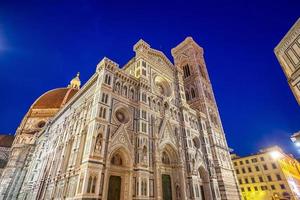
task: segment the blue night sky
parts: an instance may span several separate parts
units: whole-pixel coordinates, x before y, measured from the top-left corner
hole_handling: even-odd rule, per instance
[[[252,153],[265,146],[276,144],[281,146],[286,150],[299,156],[289,138],[292,133],[300,129],[300,108],[297,104],[289,88],[282,70],[273,52],[274,48],[300,15],[300,0],[264,1],[260,0],[238,1],[174,1],[167,3],[151,1],[124,2],[83,0],[66,2],[58,1],[6,1],[0,1],[0,89],[1,93],[0,132],[5,134],[14,133],[22,118],[36,98],[46,91],[54,88],[66,86],[76,73],[80,70],[82,82],[86,82],[94,72],[97,63],[105,56],[117,62],[122,66],[134,55],[132,47],[141,37],[154,48],[162,51],[173,61],[170,51],[187,36],[192,36],[197,43],[204,48],[206,61],[229,145],[240,155]]]

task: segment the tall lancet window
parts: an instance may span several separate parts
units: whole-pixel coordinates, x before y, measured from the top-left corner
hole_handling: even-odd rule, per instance
[[[188,64],[187,64],[183,67],[184,77],[185,78],[186,78],[190,76],[190,68]]]

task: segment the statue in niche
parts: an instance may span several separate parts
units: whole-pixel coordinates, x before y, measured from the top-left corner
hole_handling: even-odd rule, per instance
[[[96,139],[95,146],[95,147],[94,151],[98,153],[102,152],[101,151],[102,145],[102,140],[103,138],[101,133],[99,133]]]

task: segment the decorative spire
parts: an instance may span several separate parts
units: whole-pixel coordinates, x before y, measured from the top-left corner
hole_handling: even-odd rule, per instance
[[[68,88],[80,89],[81,82],[79,77],[80,75],[79,71],[76,76],[77,77],[75,77],[71,80],[69,86],[68,84]]]

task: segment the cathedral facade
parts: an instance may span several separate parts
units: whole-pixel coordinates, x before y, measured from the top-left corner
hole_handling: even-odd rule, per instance
[[[69,87],[52,90],[41,96],[31,107],[18,128],[9,161],[0,181],[0,199],[61,199],[142,200],[240,200],[240,194],[223,129],[203,55],[203,49],[190,36],[172,50],[174,64],[160,51],[154,49],[142,39],[134,45],[135,56],[122,68],[106,57],[98,64],[92,77],[80,88],[79,75],[71,81]]]

